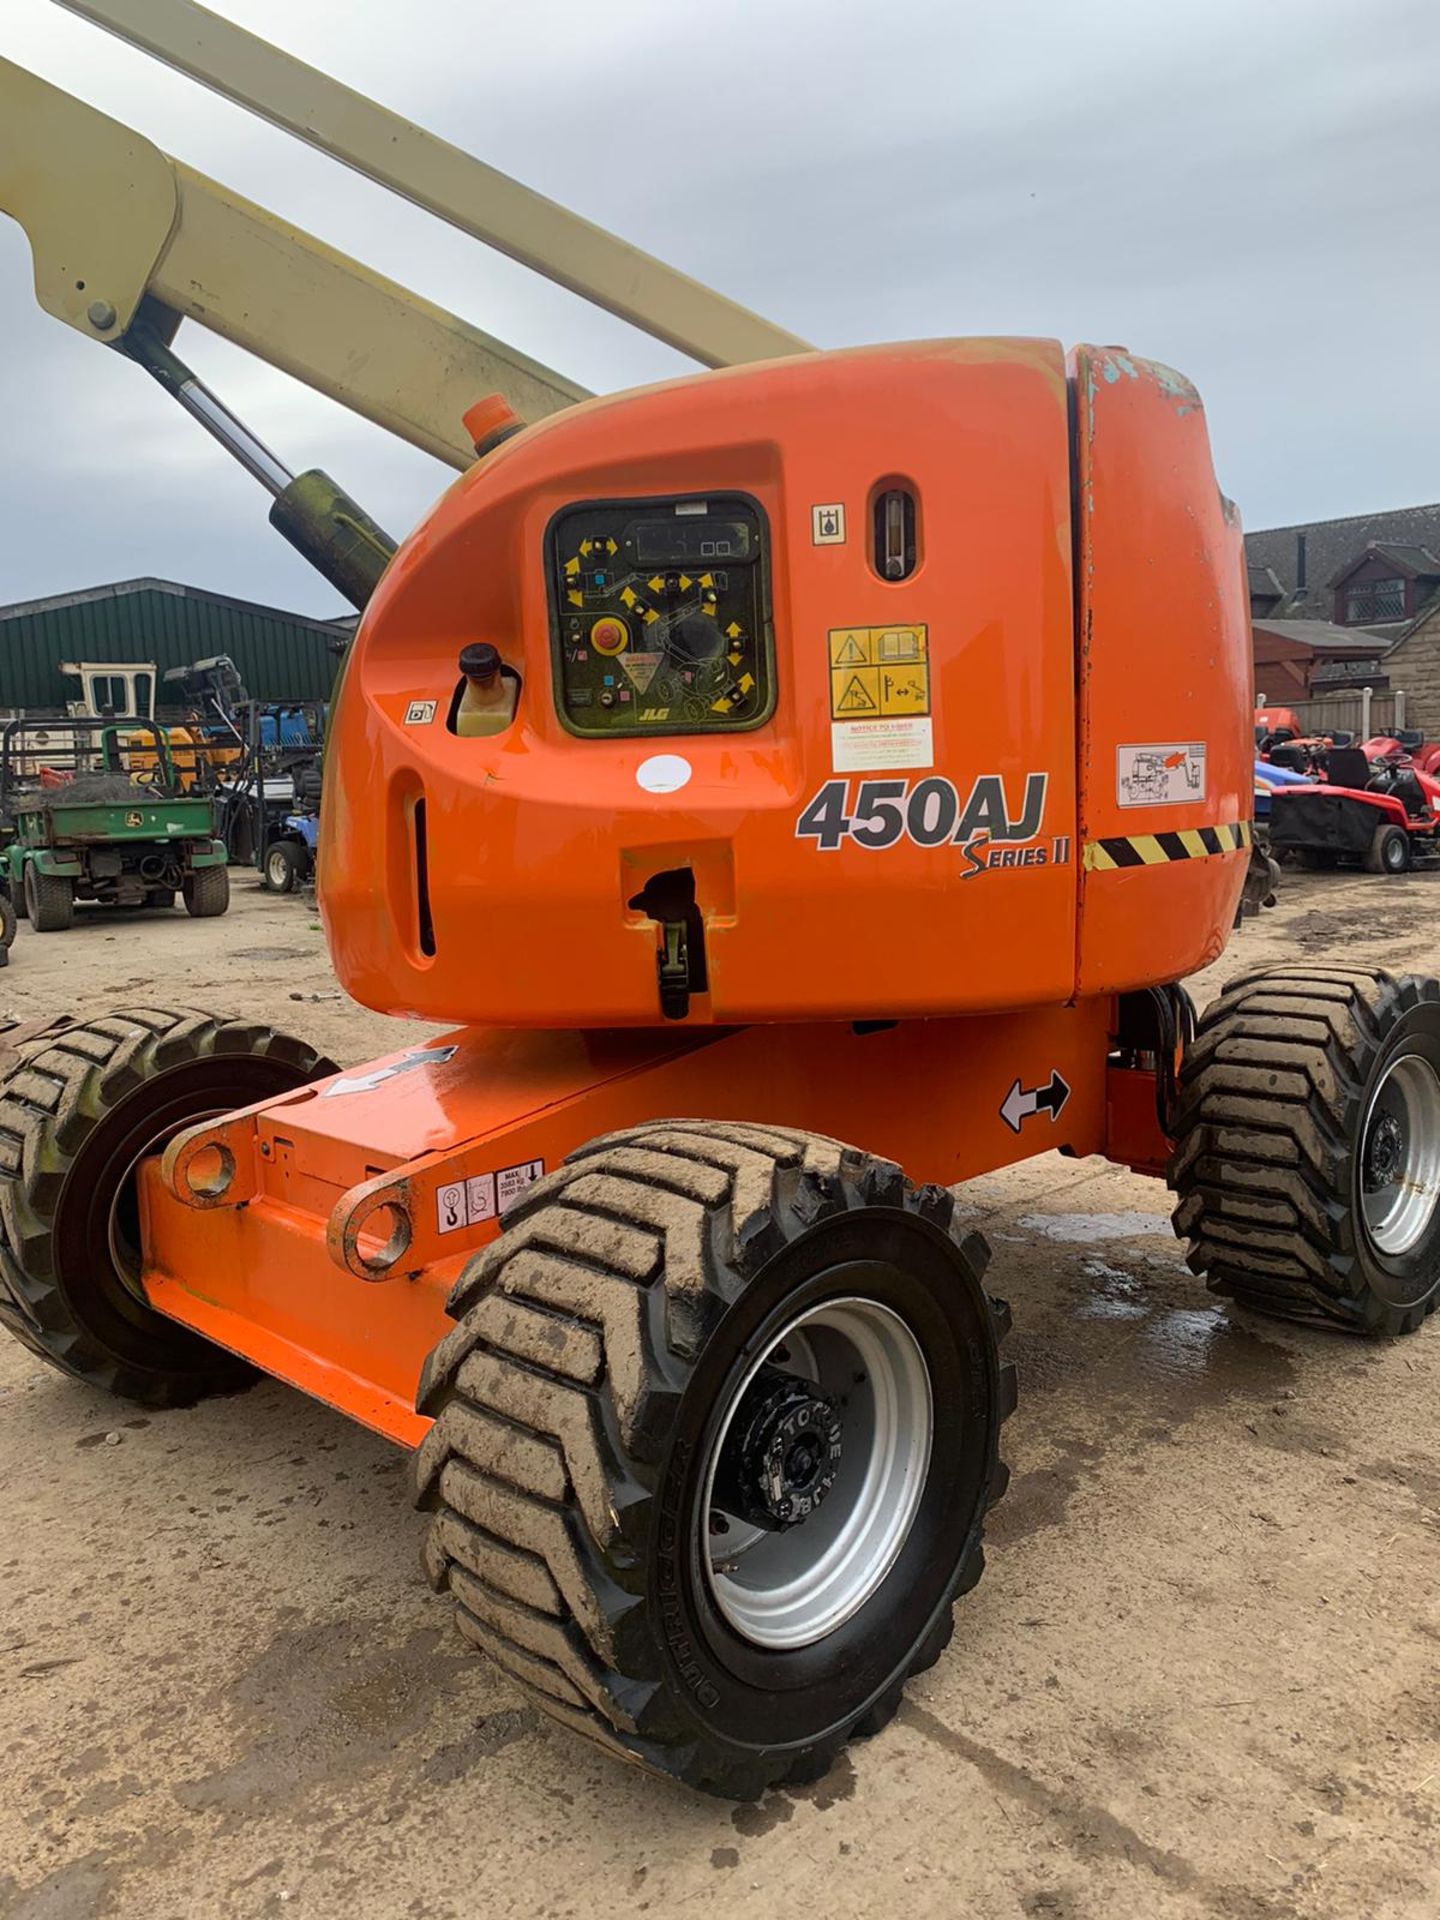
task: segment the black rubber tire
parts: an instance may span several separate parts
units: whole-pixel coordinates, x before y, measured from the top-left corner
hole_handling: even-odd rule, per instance
[[[21,1060],[0,1083],[0,1323],[35,1354],[75,1378],[151,1407],[187,1405],[210,1393],[236,1390],[255,1377],[249,1365],[153,1311],[122,1277],[111,1249],[112,1204],[121,1254],[138,1247],[138,1207],[127,1183],[136,1153],[211,1114],[266,1099],[335,1070],[306,1043],[259,1023],[228,1020],[196,1011],[145,1007],[102,1015],[47,1034],[21,1049]]]
[[[1338,853],[1329,849],[1301,848],[1297,850],[1300,864],[1309,871],[1333,871],[1338,865]]]
[[[852,1736],[875,1733],[897,1711],[906,1677],[933,1664],[950,1638],[953,1602],[981,1577],[983,1517],[1009,1477],[998,1457],[999,1426],[1014,1405],[1015,1371],[997,1358],[1009,1311],[983,1293],[984,1241],[955,1225],[953,1196],[938,1187],[911,1188],[897,1167],[819,1137],[754,1126],[659,1122],[589,1143],[515,1206],[500,1237],[465,1267],[447,1306],[459,1322],[427,1361],[416,1405],[435,1420],[416,1457],[417,1502],[436,1510],[424,1551],[428,1579],[455,1598],[459,1628],[555,1717],[621,1757],[710,1793],[741,1799],[820,1776]],[[746,1357],[808,1300],[854,1293],[858,1271],[921,1340],[938,1414],[924,1493],[896,1563],[858,1613],[811,1647],[765,1651],[731,1631],[715,1607],[698,1560],[697,1483],[711,1426]]]
[[[194,870],[185,876],[182,888],[186,911],[193,917],[218,917],[228,910],[230,895],[228,867],[217,865]]]
[[[15,906],[6,892],[0,892],[0,951],[7,954],[17,935],[18,929],[18,918]]]
[[[36,932],[62,931],[70,929],[74,921],[75,900],[74,883],[69,877],[43,874],[32,861],[27,861],[24,872],[24,886],[27,914]]]
[[[1399,1054],[1420,1051],[1440,1069],[1440,988],[1433,979],[1339,966],[1273,968],[1235,982],[1205,1013],[1181,1068],[1181,1094],[1169,1180],[1180,1201],[1173,1217],[1177,1232],[1188,1241],[1187,1264],[1215,1290],[1260,1313],[1379,1336],[1412,1332],[1433,1311],[1440,1296],[1440,1210],[1416,1246],[1399,1260],[1382,1255],[1363,1223],[1362,1136],[1373,1090]]]
[[[263,878],[266,889],[278,894],[288,894],[294,890],[299,876],[300,861],[299,852],[292,842],[274,841],[266,850]]]
[[[1404,828],[1393,825],[1384,825],[1376,830],[1364,860],[1365,870],[1370,873],[1391,876],[1402,874],[1408,870],[1411,864],[1410,836]]]

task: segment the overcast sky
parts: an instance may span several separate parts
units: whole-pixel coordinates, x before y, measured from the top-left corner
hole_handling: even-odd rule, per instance
[[[219,10],[821,346],[948,334],[1015,332],[1121,344],[1184,369],[1205,395],[1220,477],[1253,528],[1440,498],[1440,116],[1438,0],[848,0],[606,0],[604,7],[557,0],[218,0]],[[334,595],[265,524],[266,496],[142,374],[38,311],[22,231],[0,217],[0,603],[150,573],[316,613],[335,611]],[[140,129],[158,144],[593,388],[606,391],[690,369],[681,359],[42,0],[4,0],[0,51]],[[451,478],[448,470],[186,323],[176,345],[294,470],[321,464],[399,535]]]

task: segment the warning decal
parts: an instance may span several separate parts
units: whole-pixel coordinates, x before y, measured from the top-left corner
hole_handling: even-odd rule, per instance
[[[660,653],[632,652],[621,656],[619,663],[638,692],[646,693],[662,662],[663,657]]]
[[[853,673],[846,681],[843,675],[837,677],[832,694],[832,710],[835,716],[863,715],[876,715],[879,711],[879,706],[868,675],[863,681],[859,673]]]
[[[504,1214],[545,1171],[544,1159],[534,1159],[498,1171],[447,1184],[436,1190],[437,1229],[442,1234],[482,1224]]]
[[[930,691],[927,626],[917,626],[832,629],[828,634],[832,719],[849,721],[929,715]]]
[[[1179,804],[1204,800],[1206,788],[1206,745],[1202,741],[1117,746],[1116,799],[1121,808]]]

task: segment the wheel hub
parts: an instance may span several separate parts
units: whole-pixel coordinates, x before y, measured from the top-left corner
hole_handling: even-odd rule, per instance
[[[1366,1150],[1363,1176],[1366,1192],[1376,1192],[1394,1183],[1404,1165],[1408,1150],[1404,1127],[1395,1115],[1387,1113],[1379,1117],[1371,1131]]]
[[[1376,1251],[1393,1259],[1410,1254],[1430,1231],[1440,1202],[1440,1076],[1427,1057],[1415,1050],[1397,1054],[1383,1072],[1371,1096],[1359,1157],[1358,1179],[1365,1229]]]
[[[773,1532],[795,1526],[814,1513],[833,1487],[842,1458],[842,1426],[836,1405],[807,1381],[765,1365],[754,1378],[740,1405],[716,1470],[715,1495],[718,1504],[747,1523]]]
[[[727,1625],[751,1645],[776,1650],[812,1645],[861,1610],[885,1580],[906,1541],[925,1488],[933,1435],[933,1405],[927,1364],[915,1334],[899,1314],[875,1299],[847,1295],[825,1299],[782,1326],[721,1407],[696,1509],[712,1595]]]

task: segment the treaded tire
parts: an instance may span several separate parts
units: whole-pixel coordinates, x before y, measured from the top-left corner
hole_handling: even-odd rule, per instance
[[[758,1126],[666,1121],[608,1136],[586,1145],[514,1207],[499,1238],[467,1264],[447,1303],[458,1323],[426,1362],[416,1405],[435,1420],[415,1459],[417,1503],[435,1510],[423,1557],[430,1584],[453,1595],[460,1631],[530,1692],[544,1711],[621,1757],[705,1791],[741,1800],[822,1775],[851,1736],[873,1734],[895,1714],[906,1677],[933,1664],[950,1638],[953,1602],[981,1577],[983,1517],[1009,1478],[998,1456],[998,1428],[1015,1403],[1015,1371],[997,1358],[1009,1311],[980,1286],[988,1248],[955,1225],[953,1196],[938,1187],[911,1188],[897,1167],[820,1137]],[[797,1652],[773,1653],[725,1630],[700,1568],[695,1492],[717,1413],[745,1353],[761,1353],[778,1318],[858,1272],[876,1273],[893,1260],[893,1286],[913,1289],[911,1330],[925,1324],[935,1408],[934,1437],[919,1504],[896,1560],[851,1620]]]
[[[8,954],[8,950],[16,938],[18,929],[18,916],[14,905],[7,893],[0,892],[0,951]]]
[[[152,1407],[187,1405],[212,1392],[232,1391],[254,1378],[253,1368],[149,1308],[117,1268],[117,1247],[138,1272],[138,1208],[128,1179],[135,1153],[210,1114],[266,1099],[335,1070],[313,1048],[262,1023],[223,1019],[190,1009],[137,1008],[107,1014],[49,1032],[20,1048],[20,1060],[0,1083],[0,1324],[36,1354],[78,1380]]]
[[[1375,833],[1364,860],[1366,871],[1377,875],[1395,876],[1407,872],[1413,862],[1409,836],[1405,829],[1394,825],[1382,825]]]
[[[39,871],[32,860],[25,865],[23,884],[29,918],[35,930],[40,933],[67,930],[73,925],[75,905],[74,883],[69,877],[45,874]]]
[[[230,898],[229,876],[227,867],[218,865],[194,870],[185,876],[182,888],[186,911],[193,917],[218,917],[227,911]]]
[[[300,863],[298,852],[290,842],[276,840],[266,851],[263,878],[267,890],[282,895],[292,892],[297,884]]]
[[[1398,1057],[1413,1051],[1440,1067],[1440,988],[1433,979],[1337,965],[1312,969],[1282,965],[1233,983],[1204,1014],[1182,1065],[1180,1105],[1168,1182],[1180,1198],[1173,1225],[1188,1242],[1187,1264],[1216,1291],[1259,1313],[1379,1336],[1412,1332],[1433,1311],[1440,1293],[1440,1208],[1414,1247],[1398,1258],[1385,1255],[1371,1238],[1363,1213],[1363,1134],[1375,1089]]]

